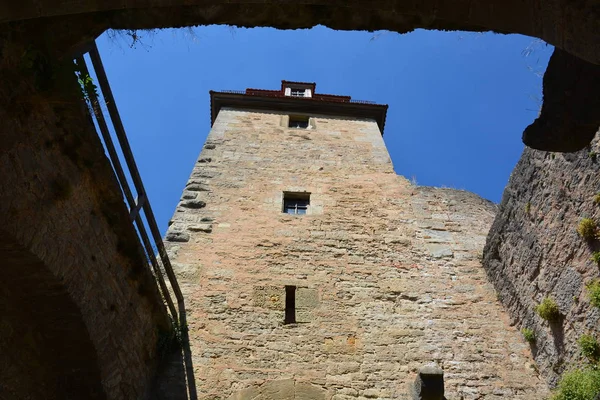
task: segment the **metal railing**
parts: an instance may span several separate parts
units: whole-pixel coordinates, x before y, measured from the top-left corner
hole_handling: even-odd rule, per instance
[[[98,97],[97,93],[91,90],[86,92],[90,105],[91,113],[95,118],[108,154],[112,166],[130,211],[130,219],[136,225],[139,238],[147,260],[151,265],[161,293],[174,321],[180,324],[184,323],[184,315],[183,296],[174,273],[143,184],[129,144],[96,44],[92,43],[85,50],[89,55],[99,86],[105,104],[130,176],[137,194],[137,198],[134,197],[120,160]],[[90,77],[88,68],[85,61],[84,54],[76,58],[81,73],[85,77]],[[161,269],[162,266],[177,300],[177,307],[175,307]],[[150,240],[142,215],[145,219],[154,243],[154,247]],[[156,248],[160,263],[155,252]]]

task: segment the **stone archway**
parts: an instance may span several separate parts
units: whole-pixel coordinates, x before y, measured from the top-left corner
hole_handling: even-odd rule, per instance
[[[0,288],[0,351],[0,392],[4,400],[37,398],[52,399],[105,399],[106,395],[102,386],[96,353],[79,309],[71,299],[62,283],[48,270],[44,264],[0,230],[0,257],[2,264],[0,271],[0,279],[3,283]]]

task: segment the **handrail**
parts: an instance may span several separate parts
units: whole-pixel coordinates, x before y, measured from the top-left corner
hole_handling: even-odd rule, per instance
[[[131,220],[135,223],[139,237],[147,258],[150,263],[164,299],[174,321],[182,323],[183,300],[183,296],[174,273],[159,230],[126,135],[96,44],[92,43],[89,47],[88,51],[96,77],[108,111],[121,150],[138,196],[137,200],[134,198],[120,161],[96,93],[92,92],[87,94],[91,103],[92,113],[96,118],[108,155],[130,210]],[[172,300],[161,270],[161,263],[178,303],[177,309]],[[90,75],[83,55],[76,59],[81,71],[86,76]],[[161,262],[159,263],[142,218],[142,210]]]

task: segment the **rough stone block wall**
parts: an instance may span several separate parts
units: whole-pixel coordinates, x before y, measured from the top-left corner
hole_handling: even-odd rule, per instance
[[[86,117],[84,105],[73,72],[62,76],[57,69],[61,61],[17,41],[8,41],[0,34],[2,53],[0,60],[0,125],[2,133],[0,152],[0,255],[3,263],[0,273],[3,288],[0,293],[0,397],[10,399],[44,398],[135,399],[145,396],[156,366],[158,330],[168,328],[169,322],[151,273],[137,249],[137,239],[119,188],[91,121]]]
[[[380,133],[374,121],[311,116],[314,129],[292,129],[282,126],[283,114],[221,109],[176,210],[166,237],[187,305],[190,341],[199,399],[380,399],[405,398],[420,366],[433,361],[445,369],[447,399],[515,398],[537,399],[547,391],[532,365],[528,346],[507,319],[479,262],[485,239],[497,206],[464,191],[416,187],[395,174]],[[286,192],[311,192],[308,214],[297,216],[282,213],[282,195]],[[296,286],[297,324],[284,324],[286,286]],[[169,386],[162,386],[162,398],[169,398]]]
[[[585,285],[600,276],[599,265],[590,259],[592,252],[600,250],[600,245],[597,240],[585,240],[577,234],[577,226],[582,218],[592,218],[598,221],[599,209],[594,199],[600,188],[599,162],[595,155],[600,149],[600,143],[596,137],[589,149],[570,154],[552,153],[526,149],[511,176],[510,181],[505,191],[499,212],[487,239],[484,264],[490,279],[497,289],[502,302],[508,310],[514,325],[535,330],[536,341],[533,351],[541,371],[551,384],[556,383],[561,373],[570,367],[586,363],[577,346],[577,339],[584,334],[592,334],[600,341],[600,310],[590,305]],[[561,316],[560,320],[551,324],[536,314],[534,308],[546,297],[552,297],[558,305]]]

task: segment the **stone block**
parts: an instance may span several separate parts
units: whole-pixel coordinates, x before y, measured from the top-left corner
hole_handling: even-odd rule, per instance
[[[435,258],[440,258],[451,257],[453,256],[453,252],[448,245],[439,244],[433,243],[427,243],[426,245],[425,243],[425,248],[430,255]]]
[[[187,208],[193,209],[197,209],[204,208],[207,204],[203,201],[195,199],[191,200],[185,200],[180,203],[181,206]]]
[[[296,290],[296,309],[313,309],[319,305],[319,297],[318,290],[310,288],[298,287]]]
[[[208,233],[212,232],[212,225],[210,224],[193,224],[195,225],[190,225],[186,228],[189,230],[193,232],[203,232]]]
[[[169,231],[166,236],[165,238],[167,241],[176,242],[188,242],[190,238],[189,234],[185,232],[177,231]]]
[[[429,229],[422,230],[422,234],[425,240],[430,243],[450,243],[454,242],[453,238],[452,233],[446,231]]]
[[[192,200],[197,198],[198,194],[197,192],[184,191],[182,195],[182,199],[185,200]]]
[[[186,188],[187,191],[197,192],[204,191],[209,191],[208,186],[207,186],[203,184],[195,183],[190,183],[192,184],[188,184]]]
[[[255,399],[266,400],[294,400],[296,396],[295,395],[295,387],[293,379],[282,379],[280,380],[270,381],[261,386],[260,391],[260,395]],[[251,400],[250,398],[247,400]]]
[[[285,310],[285,302],[286,294],[284,286],[255,286],[253,289],[253,300],[255,307],[261,307],[270,309],[281,310]]]
[[[326,390],[318,386],[304,383],[296,383],[295,388],[295,395],[294,400],[326,400],[327,392]]]

